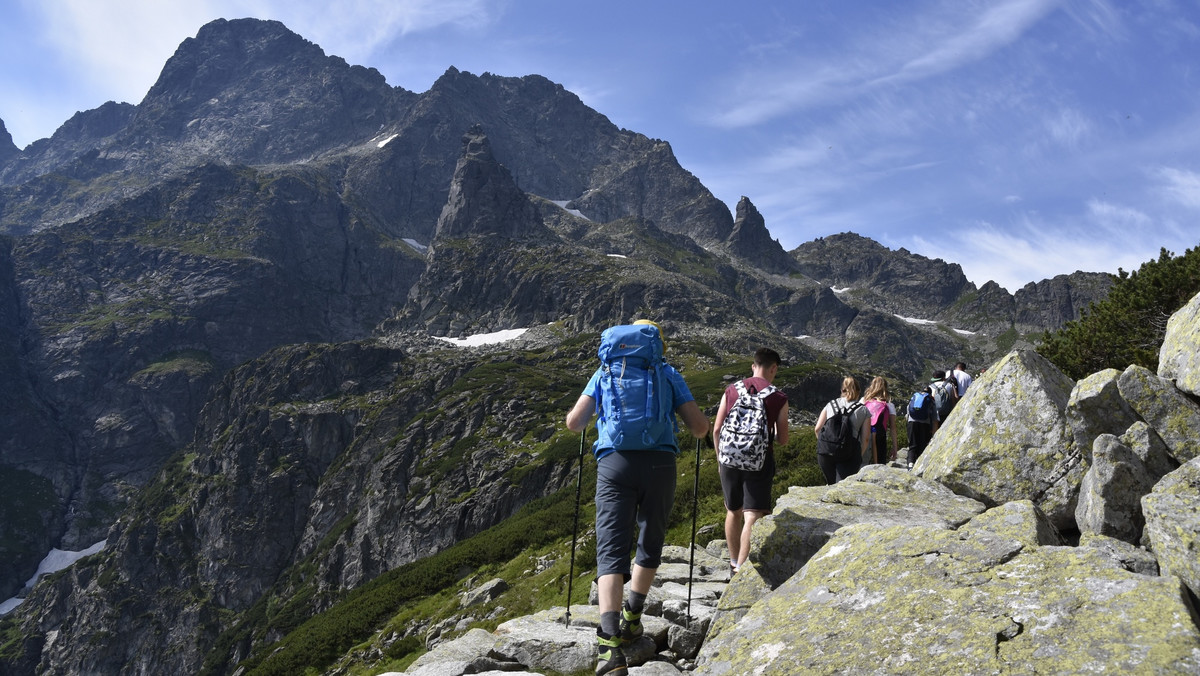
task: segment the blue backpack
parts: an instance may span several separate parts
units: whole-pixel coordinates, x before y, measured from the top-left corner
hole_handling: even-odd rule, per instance
[[[909,416],[914,422],[931,423],[934,421],[933,415],[936,410],[935,403],[933,395],[926,391],[918,391],[913,394],[909,402]]]
[[[598,354],[601,364],[601,375],[597,390],[596,406],[598,438],[593,447],[594,453],[605,447],[620,450],[641,450],[675,446],[676,423],[673,408],[673,392],[664,372],[663,345],[658,329],[651,325],[622,325],[609,328],[602,333]]]

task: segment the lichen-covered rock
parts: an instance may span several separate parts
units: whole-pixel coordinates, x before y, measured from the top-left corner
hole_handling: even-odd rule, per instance
[[[973,518],[959,530],[964,533],[984,531],[1019,542],[1027,546],[1052,545],[1065,545],[1061,535],[1048,519],[1031,501],[1023,500],[1008,503],[992,508]]]
[[[1103,553],[1127,570],[1136,573],[1155,576],[1159,575],[1159,567],[1154,555],[1141,546],[1137,546],[1108,536],[1088,533],[1083,533],[1080,538],[1079,546],[1093,548]]]
[[[1165,443],[1175,461],[1182,464],[1200,455],[1200,406],[1179,391],[1172,382],[1155,374],[1145,367],[1134,365],[1127,368],[1117,382],[1121,395],[1141,417],[1155,430]]]
[[[1076,445],[1089,461],[1094,441],[1099,436],[1106,433],[1119,436],[1140,419],[1119,393],[1118,382],[1121,372],[1115,369],[1105,369],[1077,382],[1071,393],[1066,410],[1066,416]]]
[[[983,531],[968,533],[933,528],[860,524],[843,528],[794,576],[749,610],[736,627],[707,642],[699,654],[697,674],[849,673],[923,674],[1128,673],[1194,673],[1200,669],[1200,639],[1183,586],[1176,579],[1132,574],[1093,548],[1033,547]]]
[[[1141,541],[1144,523],[1141,505],[1141,498],[1151,491],[1156,483],[1176,466],[1161,438],[1145,422],[1137,421],[1120,438],[1104,433],[1095,440],[1093,451],[1093,461],[1082,482],[1076,512],[1076,521],[1081,532],[1110,536],[1134,545]]]
[[[1076,521],[1081,532],[1105,535],[1133,544],[1140,540],[1144,523],[1140,503],[1141,497],[1153,488],[1156,478],[1151,477],[1138,456],[1118,438],[1110,434],[1103,434],[1094,441],[1093,463],[1084,477],[1076,510]]]
[[[945,485],[958,494],[995,506],[1016,500],[1031,500],[1059,529],[1074,529],[1075,502],[1086,464],[1083,454],[1073,443],[1064,413],[1075,383],[1044,358],[1032,351],[1021,350],[1010,353],[977,380],[927,447],[913,470],[922,476]]]
[[[1200,396],[1200,294],[1197,294],[1182,308],[1169,319],[1163,343],[1160,349],[1158,375],[1167,379],[1174,380],[1177,388],[1190,394]]]
[[[930,525],[945,528],[956,528],[984,510],[985,506],[978,501],[957,495],[942,485],[919,477],[908,471],[881,465],[870,465],[846,480],[830,486],[792,488],[778,500],[773,513],[759,520],[752,532],[748,561],[770,587],[778,586],[794,574],[840,528],[848,524],[868,522],[883,525]]]
[[[1167,476],[1155,486],[1152,492],[1142,498],[1142,507],[1146,522],[1146,533],[1163,574],[1177,576],[1190,588],[1193,594],[1200,596],[1200,458],[1195,458]]]

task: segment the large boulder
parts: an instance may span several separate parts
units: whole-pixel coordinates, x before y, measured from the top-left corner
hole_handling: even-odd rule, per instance
[[[1067,421],[1072,433],[1074,442],[1089,461],[1094,440],[1102,434],[1121,435],[1134,423],[1140,419],[1130,405],[1121,397],[1118,385],[1121,372],[1115,369],[1106,369],[1078,381],[1072,391],[1066,409]]]
[[[841,528],[801,571],[755,604],[735,627],[706,642],[698,658],[697,674],[831,673],[951,674],[1088,673],[1196,673],[1200,668],[1200,638],[1183,585],[1175,578],[1133,574],[1096,549],[1085,547],[1032,546],[982,530],[967,532],[920,526],[881,526],[863,523]]]
[[[1158,375],[1167,379],[1174,380],[1177,388],[1196,396],[1200,396],[1200,294],[1197,294],[1170,318],[1159,355]]]
[[[1127,368],[1121,375],[1118,381],[1119,393],[1130,405],[1162,438],[1175,461],[1182,464],[1200,455],[1200,407],[1169,380],[1159,376],[1145,367],[1134,365]]]
[[[900,525],[924,525],[950,529],[957,527],[983,511],[986,506],[975,500],[956,495],[944,486],[917,476],[907,471],[883,465],[869,465],[853,476],[832,486],[792,487],[777,502],[773,513],[759,520],[752,531],[749,560],[767,586],[775,587],[787,580],[843,526],[864,522],[887,526]]]
[[[1141,498],[1151,491],[1159,480],[1176,467],[1163,441],[1146,423],[1138,421],[1120,438],[1104,433],[1095,440],[1092,455],[1092,463],[1083,480],[1076,510],[1076,521],[1081,533],[1105,535],[1136,545],[1141,541],[1144,521],[1141,505]]]
[[[1195,458],[1168,475],[1156,485],[1151,493],[1142,498],[1142,508],[1146,523],[1146,534],[1163,574],[1179,577],[1196,596],[1200,598],[1200,458]]]
[[[934,437],[914,468],[915,473],[949,487],[955,493],[975,499],[990,507],[1017,500],[1031,500],[1059,530],[1073,529],[1076,500],[1087,460],[1074,442],[1064,415],[1075,383],[1045,358],[1030,350],[1012,351],[975,382]]]

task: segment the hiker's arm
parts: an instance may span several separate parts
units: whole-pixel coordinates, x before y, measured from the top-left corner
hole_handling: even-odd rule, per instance
[[[789,437],[788,414],[788,405],[786,401],[782,407],[778,417],[774,424],[775,426],[775,443],[779,446],[787,445]]]
[[[826,422],[827,418],[827,408],[823,408],[816,423],[814,427],[814,433],[819,434],[823,426]]]
[[[892,459],[896,458],[898,454],[898,442],[896,416],[897,415],[893,414],[889,416],[891,429],[890,433],[892,449]]]
[[[582,432],[586,427],[595,409],[595,399],[587,395],[581,395],[572,409],[567,415],[566,420],[566,425],[568,429],[574,432]]]
[[[720,431],[727,416],[728,412],[725,405],[726,397],[726,393],[723,393],[713,424],[713,438],[715,442],[719,442]]]
[[[860,432],[860,437],[861,448],[859,452],[866,453],[871,442],[870,419],[870,415],[864,417]],[[874,457],[874,449],[872,449],[872,457]]]
[[[683,404],[676,409],[676,413],[681,417],[693,436],[697,438],[703,438],[707,433],[709,429],[709,422],[694,400]]]

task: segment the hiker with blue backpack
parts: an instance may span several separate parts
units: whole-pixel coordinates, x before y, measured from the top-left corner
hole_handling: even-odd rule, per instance
[[[861,467],[863,457],[867,452],[870,439],[870,417],[867,410],[860,401],[861,389],[854,376],[845,376],[841,388],[841,397],[830,402],[821,410],[816,425],[818,463],[829,486],[858,472]]]
[[[909,442],[907,466],[911,470],[924,451],[940,424],[940,418],[934,396],[932,386],[927,386],[912,395],[909,399],[907,417],[907,427]],[[935,371],[934,383],[939,381],[938,375]]]
[[[772,385],[782,360],[776,351],[763,347],[755,352],[750,377],[735,382],[726,388],[717,410],[712,433],[717,442],[718,467],[726,510],[725,533],[730,553],[730,573],[736,573],[746,560],[749,551],[751,530],[756,520],[771,512],[772,485],[776,469],[774,454],[775,444],[784,445],[789,439],[787,394]]]
[[[565,420],[569,430],[582,433],[595,412],[598,438],[592,448],[597,461],[596,507],[596,553],[600,622],[597,632],[598,657],[595,674],[627,674],[627,663],[621,646],[642,637],[641,612],[659,566],[669,517],[673,507],[676,481],[676,457],[680,450],[676,440],[677,414],[694,438],[704,438],[709,424],[679,372],[664,361],[665,346],[658,325],[646,319],[630,325],[614,326],[602,332],[598,354],[601,363]],[[629,556],[636,528],[639,533],[635,561],[631,568]],[[630,582],[630,597],[622,603],[624,583]]]

